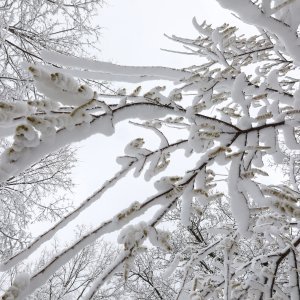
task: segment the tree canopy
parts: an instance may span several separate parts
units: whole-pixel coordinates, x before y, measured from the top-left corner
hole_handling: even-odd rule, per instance
[[[4,131],[13,129],[12,142],[0,156],[0,180],[4,184],[54,151],[100,133],[107,147],[117,125],[127,122],[144,129],[145,134],[131,141],[120,150],[123,155],[115,158],[121,169],[105,182],[89,197],[21,251],[4,260],[0,267],[1,271],[9,270],[21,262],[91,205],[100,199],[107,190],[118,188],[118,182],[130,176],[141,176],[158,191],[146,199],[137,199],[129,207],[90,230],[30,274],[19,274],[1,299],[23,299],[45,284],[50,277],[79,253],[105,234],[119,231],[118,242],[122,247],[116,258],[89,283],[80,299],[103,299],[98,295],[102,288],[113,285],[117,286],[121,277],[125,279],[124,296],[142,299],[299,299],[299,220],[300,216],[298,155],[300,147],[299,132],[300,95],[299,84],[300,39],[298,31],[300,4],[296,1],[217,0],[221,6],[232,11],[243,21],[257,27],[258,34],[250,37],[240,34],[237,28],[227,24],[214,28],[205,22],[201,24],[194,18],[193,25],[197,33],[194,39],[176,36],[168,37],[183,45],[185,52],[202,57],[204,63],[179,69],[156,66],[123,66],[45,50],[41,52],[42,62],[28,62],[24,67],[31,75],[37,90],[46,97],[22,102],[6,102],[1,104],[1,126]],[[121,89],[116,92],[104,93],[89,85],[86,79],[96,81],[124,82],[136,85],[133,90]],[[182,174],[165,175],[171,163],[180,164],[177,153],[184,154],[191,164]],[[144,147],[149,131],[156,134],[160,142],[158,147]],[[152,208],[157,211],[150,221],[135,221]],[[145,90],[142,84],[149,83],[160,81],[161,85]],[[278,166],[284,171],[277,175]]]

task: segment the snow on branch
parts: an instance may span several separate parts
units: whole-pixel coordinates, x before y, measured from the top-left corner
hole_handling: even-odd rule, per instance
[[[276,13],[276,9],[272,11],[271,6],[271,1],[261,1],[266,5],[261,8],[256,4],[249,0],[245,0],[241,1],[237,0],[232,1],[230,0],[217,0],[221,6],[232,11],[236,12],[243,21],[248,24],[256,26],[265,30],[270,33],[274,34],[279,40],[279,47],[282,45],[285,49],[287,55],[291,57],[298,66],[300,60],[299,41],[299,37],[297,32],[297,28],[286,22],[286,20],[281,20],[271,15]],[[292,22],[297,22],[298,15],[293,15]],[[295,4],[295,8],[291,8],[292,10],[295,9],[299,12],[299,3]],[[280,1],[274,1],[276,3]],[[284,9],[284,6],[281,7]],[[279,10],[279,7],[276,8]]]
[[[103,194],[110,189],[117,189],[119,182],[131,176],[141,176],[158,191],[151,197],[134,202],[115,216],[100,224],[35,270],[21,287],[17,280],[7,289],[2,298],[14,295],[14,299],[23,299],[45,284],[49,278],[83,249],[104,235],[115,231],[119,232],[118,242],[125,248],[110,265],[98,273],[78,298],[91,299],[107,285],[111,288],[120,286],[135,299],[137,290],[147,299],[153,289],[153,297],[174,299],[299,299],[299,278],[296,271],[298,266],[300,205],[298,164],[300,144],[299,67],[298,23],[292,9],[299,7],[292,1],[237,1],[217,0],[221,5],[236,12],[241,19],[258,27],[262,34],[251,37],[240,36],[237,28],[228,24],[214,28],[205,22],[201,24],[194,19],[193,23],[198,35],[194,39],[175,36],[167,37],[185,47],[183,52],[207,60],[200,65],[194,65],[181,70],[173,68],[124,66],[78,58],[46,51],[42,55],[45,60],[62,68],[41,64],[30,64],[26,66],[38,90],[45,97],[23,102],[0,103],[0,127],[4,134],[11,136],[11,143],[0,156],[0,182],[4,185],[12,178],[51,152],[99,133],[108,145],[116,126],[137,126],[146,133],[126,142],[120,152],[125,154],[115,159],[121,166],[119,172],[105,182],[76,208],[17,253],[2,262],[0,271],[8,271],[14,268],[96,201],[102,201]],[[83,82],[82,78],[121,81],[129,83],[148,81],[167,80],[171,86],[153,86],[150,90],[139,84],[127,92],[128,86],[106,94]],[[152,220],[135,222],[151,209],[158,209]],[[159,138],[159,146],[145,144],[151,131]],[[149,267],[141,266],[149,261]]]

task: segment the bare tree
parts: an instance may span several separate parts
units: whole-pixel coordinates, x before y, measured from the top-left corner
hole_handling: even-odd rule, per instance
[[[7,110],[14,109],[9,103],[14,102],[22,111],[23,103],[35,103],[37,93],[32,80],[21,66],[24,61],[35,63],[42,61],[40,54],[41,49],[53,50],[63,53],[70,53],[88,56],[88,48],[99,38],[100,30],[98,26],[92,24],[92,18],[96,14],[98,7],[102,5],[102,1],[98,0],[88,1],[84,0],[72,1],[30,1],[26,0],[12,1],[2,1],[0,9],[1,15],[0,31],[1,35],[0,46],[0,81],[1,109]],[[25,246],[31,237],[27,229],[30,222],[45,220],[54,220],[61,217],[71,208],[70,203],[62,196],[72,188],[72,181],[69,175],[75,162],[75,150],[67,146],[55,152],[48,154],[43,158],[24,170],[16,176],[11,176],[0,188],[0,242],[1,246],[0,251],[2,258],[8,257]],[[1,154],[11,141],[4,138],[10,133],[3,129],[2,124],[7,115],[1,112],[0,136],[1,140]],[[61,192],[61,196],[49,197],[59,191]],[[15,130],[11,126],[11,131]]]
[[[103,240],[99,240],[94,243],[86,247],[76,255],[65,265],[60,268],[48,281],[46,285],[39,289],[32,295],[32,299],[47,299],[51,300],[70,299],[81,299],[84,292],[88,289],[90,285],[112,262],[117,257],[118,249],[110,243]],[[117,287],[109,285],[99,290],[94,299],[119,299],[122,292],[122,286]],[[55,243],[54,247],[51,251],[47,251],[41,256],[42,260],[35,265],[34,269],[39,269],[44,266],[49,258],[51,258],[53,251],[58,253],[62,247],[59,243]],[[79,238],[87,231],[80,227],[75,236]]]
[[[282,178],[272,176],[272,165],[266,165],[267,159],[281,165],[285,158],[285,150],[280,146],[283,140],[289,150],[299,151],[300,145],[297,139],[299,126],[299,79],[297,75],[300,59],[297,11],[300,7],[297,1],[280,1],[217,0],[225,8],[231,10],[247,23],[257,26],[261,34],[251,37],[237,34],[238,29],[227,24],[216,28],[192,21],[199,35],[193,39],[171,36],[172,40],[182,44],[188,52],[206,60],[203,64],[181,69],[158,67],[129,67],[83,59],[47,51],[41,53],[44,60],[57,65],[61,64],[75,69],[63,69],[41,64],[29,64],[27,68],[32,75],[38,90],[48,98],[43,103],[53,109],[47,110],[38,102],[28,103],[20,110],[2,108],[8,115],[7,127],[14,125],[16,129],[12,144],[1,157],[0,176],[2,182],[21,172],[52,151],[98,133],[106,137],[113,135],[116,124],[129,120],[131,125],[156,133],[161,144],[148,149],[144,147],[146,136],[137,138],[125,145],[124,156],[116,158],[121,169],[71,212],[22,251],[1,263],[1,270],[9,270],[33,252],[87,208],[132,171],[136,177],[143,174],[146,180],[158,179],[153,183],[158,192],[146,199],[133,203],[114,217],[100,224],[57,255],[38,270],[27,276],[16,279],[1,298],[23,299],[40,287],[60,268],[85,247],[107,233],[119,231],[118,241],[124,248],[109,266],[96,278],[83,295],[81,299],[93,299],[101,288],[116,274],[123,273],[125,278],[139,278],[136,282],[129,282],[132,291],[147,286],[151,291],[150,297],[166,297],[168,290],[161,290],[161,283],[148,267],[157,270],[157,264],[141,254],[145,251],[145,240],[169,253],[171,264],[165,272],[177,278],[172,271],[181,273],[180,286],[169,284],[168,297],[198,299],[299,299],[299,192]],[[113,95],[99,94],[87,85],[76,80],[73,76],[86,79],[123,81],[137,84],[132,92],[120,91]],[[192,167],[183,164],[184,171],[169,177],[164,173],[179,150],[183,150]],[[168,90],[161,85],[144,92],[138,84],[153,80],[169,81]],[[158,209],[151,220],[129,224],[154,206]],[[173,240],[171,229],[179,220],[181,224]],[[171,220],[170,230],[161,227],[167,216]],[[178,231],[187,243],[174,242]],[[179,207],[179,214],[173,211]]]
[[[33,84],[27,73],[23,71],[20,65],[23,61],[27,61],[31,62],[42,61],[40,54],[41,49],[53,50],[63,53],[69,53],[88,56],[89,47],[95,49],[95,43],[98,39],[100,34],[100,28],[92,24],[93,16],[96,15],[98,7],[102,5],[102,0],[50,1],[33,1],[29,0],[11,1],[3,1],[1,9],[2,13],[2,18],[0,26],[1,30],[1,37],[0,58],[1,64],[0,74],[1,96],[2,100],[24,100],[32,97]]]
[[[74,150],[68,147],[64,148],[56,152],[48,154],[42,159],[28,168],[18,175],[10,177],[0,188],[1,219],[0,223],[1,257],[9,257],[19,249],[23,248],[29,241],[31,236],[27,229],[29,224],[32,223],[46,220],[53,221],[62,217],[72,206],[71,202],[65,198],[65,194],[72,188],[71,169],[75,162]],[[56,191],[60,191],[61,196],[55,196]]]
[[[29,297],[34,300],[41,300],[80,299],[86,290],[97,276],[115,259],[118,253],[118,249],[109,242],[100,239],[94,243],[87,246],[70,260],[67,264],[63,266],[49,278],[46,284]],[[68,246],[67,242],[63,246],[61,241],[55,240],[53,243],[43,250],[39,260],[30,264],[24,265],[20,265],[17,269],[10,273],[3,274],[1,281],[1,288],[2,292],[8,284],[8,282],[12,283],[16,273],[23,268],[30,269],[33,271],[43,267],[53,255],[53,253],[59,253],[64,246]],[[108,285],[99,290],[94,299],[120,299],[120,296],[123,292],[123,286],[120,280],[119,287],[110,285]],[[75,238],[80,238],[87,230],[82,227],[78,227],[75,231]]]

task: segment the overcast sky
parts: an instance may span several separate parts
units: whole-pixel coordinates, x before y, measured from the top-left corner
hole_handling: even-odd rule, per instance
[[[164,34],[173,35],[171,34],[187,37],[196,37],[197,33],[192,24],[192,18],[195,16],[200,24],[206,20],[208,24],[219,26],[225,22],[237,25],[243,29],[247,28],[238,19],[233,17],[230,12],[221,8],[215,0],[185,0],[187,1],[176,0],[108,0],[106,5],[100,11],[97,20],[98,24],[103,27],[103,34],[100,43],[100,47],[102,51],[102,59],[107,60],[111,60],[120,64],[145,65],[159,65],[185,67],[191,62],[195,63],[195,58],[167,53],[160,50],[160,48],[179,49],[179,46],[165,38]]]

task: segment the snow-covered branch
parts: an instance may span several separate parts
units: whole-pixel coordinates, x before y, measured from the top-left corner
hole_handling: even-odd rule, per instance
[[[122,167],[115,175],[106,181],[89,197],[21,251],[2,262],[1,270],[9,270],[19,264],[96,201],[102,201],[103,194],[110,189],[117,189],[119,180],[132,176],[141,176],[158,191],[152,196],[133,203],[112,218],[96,226],[34,271],[23,290],[19,289],[16,300],[30,295],[76,255],[103,235],[119,231],[118,242],[125,247],[119,257],[97,275],[93,283],[87,284],[80,297],[91,300],[109,282],[108,286],[121,286],[135,298],[138,290],[145,299],[243,299],[299,299],[298,253],[300,242],[299,221],[300,215],[298,177],[298,161],[300,146],[300,106],[298,64],[300,60],[297,29],[299,24],[291,9],[299,7],[292,1],[237,1],[217,0],[221,5],[236,12],[242,20],[257,26],[261,34],[253,37],[238,36],[238,28],[226,24],[215,28],[205,22],[201,24],[194,19],[193,23],[198,35],[195,39],[173,36],[168,38],[182,45],[187,53],[206,59],[204,63],[180,70],[176,68],[123,66],[44,51],[42,57],[52,65],[29,63],[26,67],[32,77],[37,89],[46,98],[0,105],[0,127],[11,136],[11,143],[0,156],[0,181],[7,189],[14,178],[51,152],[99,133],[108,145],[117,125],[137,126],[146,133],[128,142],[120,152],[125,154],[115,159]],[[168,81],[168,86],[154,86],[150,89],[140,85],[131,88],[125,87],[107,94],[88,84],[83,78],[119,81],[134,83],[148,81]],[[135,222],[151,209],[158,211],[150,221]],[[144,145],[150,132],[158,136],[158,145]],[[13,283],[4,296],[10,295],[19,284]],[[171,167],[175,170],[173,176],[168,173]],[[152,251],[157,251],[157,255],[150,258]],[[146,247],[146,238],[152,246]]]

